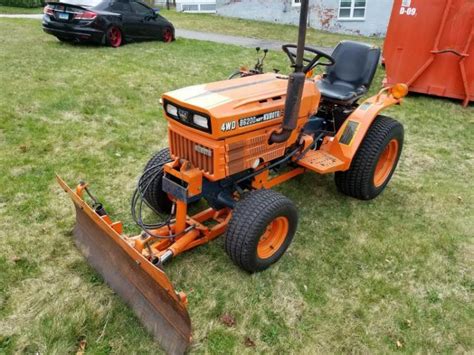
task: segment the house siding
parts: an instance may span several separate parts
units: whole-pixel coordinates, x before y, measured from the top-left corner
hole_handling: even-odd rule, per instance
[[[309,0],[309,15],[308,21],[310,26],[314,28],[332,32],[351,34],[359,34],[369,36],[383,36],[385,35],[391,12],[393,0],[367,0],[365,20],[338,20],[339,0]],[[292,0],[216,0],[217,14],[224,16],[297,25],[299,21],[299,7],[292,6]]]

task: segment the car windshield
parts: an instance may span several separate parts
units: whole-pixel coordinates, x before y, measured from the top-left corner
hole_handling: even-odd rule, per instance
[[[81,6],[94,7],[100,4],[103,0],[60,0],[61,3],[66,3],[68,4]]]

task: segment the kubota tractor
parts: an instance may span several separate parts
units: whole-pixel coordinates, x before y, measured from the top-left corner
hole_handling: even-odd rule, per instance
[[[169,147],[156,153],[147,164],[132,199],[132,216],[143,232],[136,236],[124,235],[121,222],[114,222],[88,190],[87,184],[81,182],[73,191],[58,177],[59,183],[75,202],[77,221],[74,233],[77,245],[107,282],[134,310],[145,325],[169,353],[183,353],[191,340],[191,327],[185,293],[176,292],[163,270],[165,263],[183,252],[225,234],[225,251],[234,263],[248,272],[262,271],[280,259],[291,243],[297,229],[298,212],[293,202],[271,188],[303,173],[334,174],[337,187],[344,194],[362,200],[371,200],[383,191],[395,170],[402,149],[404,133],[402,125],[393,119],[379,113],[384,109],[400,102],[407,92],[406,85],[400,84],[381,90],[378,94],[359,103],[360,98],[367,93],[379,62],[380,50],[373,46],[349,41],[341,42],[331,55],[304,45],[308,0],[303,0],[301,6],[298,45],[282,46],[295,71],[289,75],[271,73],[250,75],[240,78],[189,87],[166,93],[161,98],[168,125]],[[144,222],[142,211],[147,208],[165,217],[159,223]],[[207,208],[193,215],[188,215],[188,206],[200,200],[205,200]],[[309,74],[317,66],[328,66],[324,75],[313,77]],[[86,203],[84,192],[88,194],[92,202]]]

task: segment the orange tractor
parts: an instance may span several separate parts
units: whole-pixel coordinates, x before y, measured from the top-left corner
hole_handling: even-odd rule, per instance
[[[184,353],[191,340],[191,325],[187,309],[186,294],[176,291],[163,270],[165,263],[184,252],[225,234],[225,251],[236,265],[249,272],[262,271],[280,259],[290,245],[297,229],[298,212],[292,201],[270,188],[309,171],[321,174],[335,173],[335,181],[339,191],[349,196],[364,200],[373,199],[383,191],[395,170],[402,149],[404,134],[403,126],[392,118],[380,115],[381,110],[400,102],[407,93],[406,85],[400,84],[387,88],[359,104],[359,100],[368,90],[379,62],[380,50],[374,46],[353,42],[341,42],[331,55],[304,45],[308,3],[302,0],[298,44],[282,46],[295,71],[288,75],[267,73],[183,88],[163,94],[162,102],[168,125],[169,148],[163,149],[151,158],[138,182],[132,201],[132,216],[143,232],[135,236],[124,235],[121,222],[113,221],[89,190],[87,184],[81,182],[73,191],[58,177],[59,183],[72,199],[76,207],[77,221],[74,233],[77,246],[111,287],[131,306],[144,324],[169,353]],[[160,222],[151,223],[144,220],[144,210],[151,210],[162,216]],[[205,199],[205,208],[196,214],[188,215],[188,206]],[[328,66],[324,75],[312,77],[312,69],[322,65]]]

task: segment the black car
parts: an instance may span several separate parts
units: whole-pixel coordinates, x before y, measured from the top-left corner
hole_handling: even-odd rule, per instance
[[[55,36],[62,41],[73,41],[77,42],[88,41],[109,45],[117,48],[125,42],[131,41],[156,39],[166,42],[174,41],[174,26],[154,10],[142,2],[130,0],[67,0],[67,2],[48,2],[44,9],[43,26],[44,31]]]

